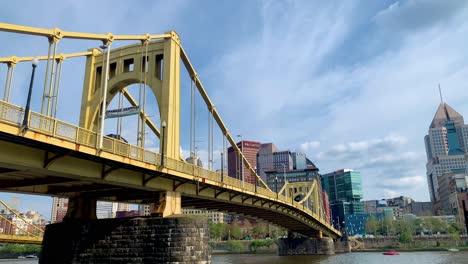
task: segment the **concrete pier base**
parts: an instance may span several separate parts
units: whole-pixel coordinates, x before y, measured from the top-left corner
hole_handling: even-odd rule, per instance
[[[88,264],[95,263],[103,264],[132,263],[136,264],[149,263],[211,263],[211,256],[209,246],[209,229],[207,219],[195,217],[173,217],[169,218],[140,217],[136,218],[127,218],[92,220],[68,220],[61,223],[48,225],[45,232],[41,257],[39,264]]]
[[[301,255],[331,255],[335,254],[334,244],[333,239],[326,237],[321,238],[283,238],[278,241],[278,252],[280,256]]]

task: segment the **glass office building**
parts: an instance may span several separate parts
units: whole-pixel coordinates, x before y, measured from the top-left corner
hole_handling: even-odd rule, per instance
[[[322,175],[322,185],[324,190],[328,193],[330,202],[331,214],[332,222],[337,226],[343,226],[346,214],[352,214],[363,213],[364,211],[362,200],[362,182],[360,174],[358,171],[344,169]]]

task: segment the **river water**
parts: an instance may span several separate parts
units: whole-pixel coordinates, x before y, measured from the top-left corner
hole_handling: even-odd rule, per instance
[[[215,255],[212,256],[212,264],[219,264],[223,263],[230,264],[271,264],[275,263],[282,264],[296,264],[311,263],[334,264],[394,264],[446,264],[468,264],[468,252],[404,252],[397,256],[386,256],[378,252],[365,253],[357,252],[355,253],[339,254],[331,256],[288,256],[286,257],[274,255],[251,255],[247,254]]]
[[[397,256],[385,256],[378,252],[366,253],[355,252],[357,253],[340,254],[329,256],[279,256],[272,254],[240,254],[218,255],[212,255],[212,264],[277,264],[301,264],[310,263],[333,264],[394,264],[424,264],[428,263],[433,264],[468,264],[468,252],[404,252]],[[0,260],[0,264],[37,264],[38,260]]]

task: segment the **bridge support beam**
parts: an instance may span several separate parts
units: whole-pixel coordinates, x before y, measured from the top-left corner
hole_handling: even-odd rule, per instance
[[[68,207],[67,212],[64,218],[65,221],[70,219],[79,220],[88,220],[97,219],[96,214],[96,199],[92,199],[87,197],[78,196],[80,197],[73,197],[69,198],[68,203]]]
[[[181,193],[173,191],[166,191],[164,192],[160,192],[156,202],[154,203],[153,208],[151,215],[157,216],[168,217],[176,215],[182,215],[181,198]]]
[[[278,252],[280,256],[301,255],[331,255],[335,254],[334,242],[332,238],[325,237],[321,238],[283,238],[278,241]]]
[[[83,264],[100,263],[131,263],[135,264],[150,263],[211,263],[209,244],[209,228],[207,219],[199,217],[172,217],[168,218],[154,217],[137,217],[133,218],[101,219],[84,221],[80,220],[69,220],[61,223],[51,224],[46,227],[39,264],[66,264],[79,263]]]

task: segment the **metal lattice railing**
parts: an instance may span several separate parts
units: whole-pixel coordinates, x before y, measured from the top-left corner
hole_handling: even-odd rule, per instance
[[[204,178],[219,183],[221,182],[227,185],[238,188],[261,195],[273,200],[277,200],[302,210],[333,231],[334,229],[329,223],[325,221],[323,214],[318,215],[316,211],[305,207],[301,204],[282,194],[278,194],[260,186],[255,187],[255,185],[247,182],[243,182],[237,179],[230,177],[221,177],[221,173],[205,169],[183,161],[164,157],[164,163],[166,168],[200,178]],[[59,120],[31,111],[28,125],[31,130],[74,143],[83,145],[94,148],[97,148],[99,134]],[[158,166],[161,166],[161,154],[135,146],[113,138],[104,136],[102,150],[116,155],[125,157]],[[0,122],[6,123],[20,127],[24,116],[24,109],[22,108],[0,100]]]

